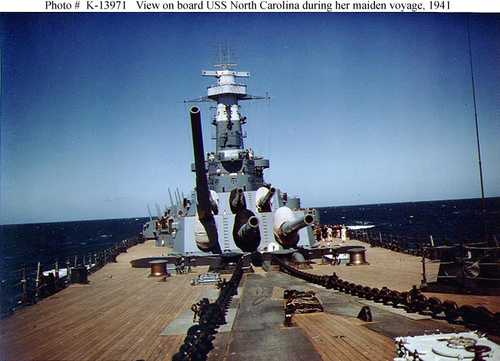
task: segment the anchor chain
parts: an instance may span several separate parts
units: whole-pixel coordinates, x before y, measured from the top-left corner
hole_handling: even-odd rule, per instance
[[[384,287],[380,289],[361,285],[343,280],[334,273],[331,275],[319,275],[307,273],[297,269],[289,265],[277,257],[272,258],[279,266],[281,271],[293,276],[315,284],[320,285],[328,289],[333,289],[356,296],[395,307],[399,305],[405,306],[406,311],[410,313],[417,313],[430,312],[433,318],[438,318],[440,314],[444,314],[446,320],[450,323],[456,323],[460,317],[464,324],[481,329],[497,335],[500,334],[500,312],[494,313],[482,306],[463,305],[459,307],[456,302],[449,300],[442,301],[435,297],[427,297],[415,286],[410,290],[406,292],[401,292]]]
[[[194,319],[198,318],[198,323],[190,327],[184,340],[177,353],[173,355],[172,361],[202,361],[207,359],[208,354],[213,348],[213,341],[218,328],[222,325],[226,323],[226,315],[233,296],[237,294],[237,289],[243,275],[243,266],[247,256],[242,256],[239,261],[229,281],[222,281],[217,284],[217,288],[220,290],[219,295],[216,301],[211,304],[207,298],[204,298],[192,306],[194,314]]]

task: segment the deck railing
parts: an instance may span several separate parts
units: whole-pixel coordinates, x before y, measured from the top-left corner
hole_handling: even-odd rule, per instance
[[[482,249],[487,248],[487,242],[479,242],[471,240],[451,240],[444,237],[437,238],[432,235],[424,236],[405,236],[397,234],[384,233],[373,230],[349,230],[349,237],[369,244],[373,247],[381,247],[395,251],[419,256],[423,255],[424,251],[439,246],[449,246],[464,245],[468,247],[473,247]],[[431,254],[427,255],[432,259],[436,258],[436,254]]]
[[[78,267],[85,267],[88,273],[92,273],[97,271],[108,263],[115,262],[118,255],[127,251],[127,249],[139,243],[144,242],[144,238],[140,236],[120,241],[109,247],[98,251],[82,253],[65,258],[62,263],[57,260],[52,264],[43,264],[39,261],[35,263],[31,262],[27,262],[20,268],[9,272],[0,282],[0,316],[3,318],[8,316],[21,307],[36,304],[39,300],[49,296],[67,287],[71,282],[71,276],[72,270]]]
[[[437,282],[448,282],[452,281],[465,288],[495,288],[500,289],[500,247],[490,247],[487,242],[474,242],[469,240],[453,241],[442,239],[436,239],[431,235],[427,237],[410,237],[383,233],[370,230],[350,230],[350,237],[369,244],[373,247],[381,247],[395,251],[422,257],[422,286],[427,286],[426,273],[426,263],[440,261],[440,271],[437,277]]]

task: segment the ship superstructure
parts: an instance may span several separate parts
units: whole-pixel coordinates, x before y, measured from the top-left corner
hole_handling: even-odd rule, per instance
[[[242,126],[248,121],[241,111],[240,101],[266,98],[247,94],[247,85],[237,82],[251,75],[247,72],[233,70],[234,64],[222,64],[215,70],[206,70],[202,72],[203,76],[215,78],[217,83],[207,88],[207,95],[188,102],[215,102],[214,112],[211,123],[215,128],[215,150],[206,154],[202,152],[199,157],[205,166],[205,170],[196,168],[196,152],[204,149],[201,134],[197,135],[193,132],[193,140],[202,142],[194,144],[195,162],[191,168],[193,172],[197,172],[197,185],[190,198],[184,200],[184,214],[177,215],[175,225],[174,250],[179,253],[220,252],[202,245],[199,240],[203,232],[200,228],[201,213],[206,214],[198,205],[205,203],[200,199],[200,192],[204,193],[202,183],[205,176],[208,189],[207,195],[209,204],[207,212],[212,214],[216,227],[217,239],[221,252],[230,251],[251,251],[253,247],[247,247],[245,230],[239,228],[248,223],[248,230],[253,227],[254,231],[258,231],[260,240],[256,242],[258,251],[271,251],[298,246],[308,247],[312,245],[313,239],[311,228],[313,210],[301,209],[299,198],[293,198],[267,183],[264,178],[264,170],[269,168],[269,160],[255,154],[251,148],[245,148],[244,140],[246,136]],[[286,241],[281,227],[287,221],[290,229],[283,226],[283,230],[295,233]]]
[[[247,72],[235,71],[225,66],[222,70],[208,71],[203,71],[201,75],[216,78],[218,83],[209,87],[207,99],[216,102],[216,109],[212,123],[216,130],[215,141],[215,152],[209,153],[207,161],[208,169],[208,180],[209,188],[218,193],[227,192],[236,187],[240,187],[245,191],[255,191],[260,187],[265,186],[263,171],[269,167],[269,160],[256,156],[251,149],[244,149],[244,137],[243,126],[246,122],[247,118],[241,114],[241,108],[238,101],[252,99],[262,99],[262,97],[248,96],[246,85],[237,83],[237,78],[247,78],[251,75]]]

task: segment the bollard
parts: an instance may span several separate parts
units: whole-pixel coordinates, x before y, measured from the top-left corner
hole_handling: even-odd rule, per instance
[[[71,270],[71,283],[87,284],[88,282],[88,271],[86,267],[84,266],[78,266],[80,267],[76,267]]]
[[[349,262],[346,266],[368,265],[369,264],[366,260],[365,255],[365,251],[366,251],[364,247],[357,247],[347,251],[348,254],[349,252]]]
[[[154,277],[169,276],[169,275],[166,268],[167,266],[167,261],[165,260],[154,260],[149,262],[151,269],[150,277]]]

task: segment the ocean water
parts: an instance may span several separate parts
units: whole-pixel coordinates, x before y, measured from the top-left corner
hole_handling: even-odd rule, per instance
[[[25,266],[31,274],[36,268],[37,262],[41,262],[43,269],[54,269],[54,264],[57,260],[61,267],[65,267],[66,258],[79,257],[111,247],[122,240],[137,236],[142,229],[142,225],[146,222],[146,218],[131,218],[127,219],[95,220],[32,224],[0,225],[0,280],[10,280],[19,278],[20,270]]]
[[[24,266],[35,268],[38,260],[46,267],[52,268],[57,259],[61,264],[69,257],[80,256],[105,249],[124,239],[138,235],[147,219],[142,218],[100,220],[11,225],[0,225],[0,279],[8,278],[7,274]],[[374,225],[372,230],[388,234],[426,239],[431,235],[435,240],[444,239],[451,241],[474,241],[481,237],[483,230],[480,203],[479,199],[437,201],[328,207],[318,208],[321,224]],[[500,242],[500,197],[486,198],[486,210],[485,217],[488,233],[495,236]]]
[[[121,219],[31,224],[9,225],[0,225],[0,280],[4,280],[17,294],[11,294],[13,301],[19,296],[19,282],[22,268],[26,267],[29,278],[33,284],[37,261],[40,261],[44,270],[53,269],[55,261],[59,261],[60,267],[65,267],[66,259],[85,255],[109,248],[121,240],[137,236],[147,218]],[[482,213],[479,199],[439,201],[328,207],[318,208],[321,224],[374,225],[370,230],[384,234],[411,238],[415,240],[428,240],[431,234],[437,243],[480,240],[483,230]],[[494,236],[500,241],[500,197],[486,199],[486,211],[484,217],[490,238]]]
[[[482,215],[480,199],[470,199],[416,202],[330,207],[318,208],[321,224],[373,225],[370,231],[380,232],[384,234],[428,240],[430,235],[439,243],[452,242],[471,242],[480,240],[484,234],[483,217],[486,225],[486,232],[491,240],[494,235],[500,242],[500,197],[486,198],[486,212]]]

